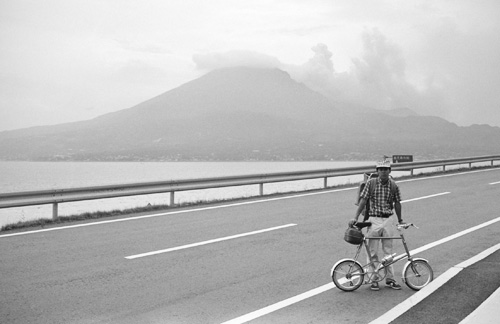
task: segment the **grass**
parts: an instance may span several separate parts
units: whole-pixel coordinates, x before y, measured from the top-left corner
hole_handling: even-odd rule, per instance
[[[56,219],[49,219],[45,218],[28,221],[22,221],[15,223],[2,226],[0,232],[20,229],[35,228],[75,222],[88,221],[105,218],[117,217],[157,211],[163,211],[185,207],[214,204],[225,202],[231,202],[258,198],[261,196],[254,196],[250,197],[246,197],[221,199],[206,201],[201,200],[193,202],[188,202],[172,206],[168,205],[154,205],[148,204],[147,206],[131,208],[122,210],[118,210],[89,212],[75,215],[61,216]],[[485,166],[469,168],[460,168],[443,171],[438,171],[423,173],[411,176],[412,175],[395,178],[401,180],[412,178],[421,178],[431,175],[450,174],[467,171],[483,169],[499,168],[500,164],[493,166]],[[310,192],[329,190],[339,188],[357,187],[357,184],[349,184],[338,185],[326,188],[312,189],[306,191]],[[298,191],[290,192],[276,193],[265,195],[267,197],[290,195]]]

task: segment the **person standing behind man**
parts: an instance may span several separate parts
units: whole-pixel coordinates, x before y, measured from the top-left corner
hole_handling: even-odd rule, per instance
[[[360,195],[360,201],[353,220],[350,222],[354,223],[358,221],[359,216],[365,207],[368,200],[370,201],[368,213],[369,217],[367,221],[372,223],[367,232],[367,238],[374,237],[390,237],[393,218],[393,206],[399,223],[403,222],[401,214],[401,197],[399,188],[395,182],[390,178],[391,166],[390,161],[384,160],[377,163],[376,168],[378,177],[368,181]],[[382,241],[382,249],[385,256],[392,256],[393,244],[393,239],[369,239],[369,250],[375,261],[381,260],[378,256],[378,249],[380,241]],[[386,286],[398,290],[402,287],[395,281],[393,269],[392,265],[387,268]],[[379,290],[378,282],[373,281],[371,285],[370,290]]]

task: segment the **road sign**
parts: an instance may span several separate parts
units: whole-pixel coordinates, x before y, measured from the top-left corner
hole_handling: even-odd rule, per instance
[[[413,162],[413,155],[392,155],[393,163],[409,162]]]

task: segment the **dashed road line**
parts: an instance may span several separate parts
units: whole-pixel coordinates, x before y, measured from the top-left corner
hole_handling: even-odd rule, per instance
[[[436,197],[448,194],[450,194],[450,192],[442,192],[444,193],[440,193],[426,196],[410,199],[402,201],[400,202],[403,203],[410,202],[425,199]]]
[[[250,232],[219,238],[205,241],[191,244],[184,245],[166,249],[160,250],[144,253],[133,255],[124,258],[130,260],[135,259],[165,253],[186,249],[205,245],[219,242],[248,236],[267,232],[295,226],[298,224],[290,224],[269,228]]]

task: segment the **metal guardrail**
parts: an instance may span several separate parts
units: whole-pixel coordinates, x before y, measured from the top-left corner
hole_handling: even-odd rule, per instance
[[[7,208],[49,204],[53,204],[53,219],[58,218],[58,204],[70,202],[151,194],[164,193],[170,193],[170,205],[174,205],[175,197],[175,192],[246,185],[260,185],[260,196],[264,195],[264,184],[281,182],[324,178],[324,188],[327,188],[327,179],[331,177],[357,175],[375,171],[374,166],[360,166],[343,168],[307,171],[290,172],[250,175],[195,179],[165,181],[88,187],[34,191],[30,191],[0,194],[0,208]],[[392,165],[392,171],[410,171],[412,176],[414,169],[434,167],[442,167],[444,171],[450,165],[469,164],[470,169],[473,163],[490,162],[493,167],[495,160],[500,160],[500,155],[452,159],[415,162],[397,163]]]

